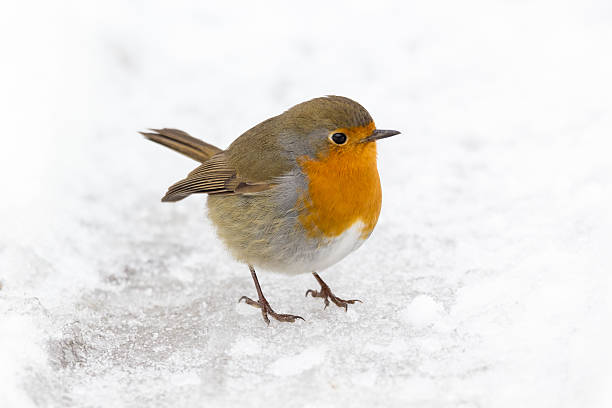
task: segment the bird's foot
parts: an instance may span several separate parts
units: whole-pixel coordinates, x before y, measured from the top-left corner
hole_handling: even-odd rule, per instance
[[[317,273],[313,273],[313,274],[319,283],[321,287],[319,291],[310,289],[306,291],[306,298],[310,293],[312,297],[319,297],[324,299],[324,308],[326,308],[330,305],[330,299],[336,306],[345,308],[346,312],[348,309],[348,304],[353,304],[357,302],[362,303],[360,300],[356,299],[345,300],[335,296],[327,284],[321,279]]]
[[[259,301],[255,301],[250,298],[246,296],[242,296],[239,300],[240,303],[243,299],[246,304],[256,307],[261,309],[262,316],[264,321],[269,325],[270,321],[268,315],[279,321],[284,322],[294,322],[298,319],[305,320],[300,316],[287,314],[283,314],[277,313],[273,310],[267,300],[263,297],[260,298]]]

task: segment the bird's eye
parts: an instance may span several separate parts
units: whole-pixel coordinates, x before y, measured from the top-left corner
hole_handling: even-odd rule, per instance
[[[347,139],[347,136],[343,133],[335,133],[331,135],[330,138],[334,143],[338,145],[342,145],[346,143]]]

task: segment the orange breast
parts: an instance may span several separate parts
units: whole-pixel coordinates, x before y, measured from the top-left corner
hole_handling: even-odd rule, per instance
[[[334,147],[328,156],[315,160],[302,158],[299,162],[308,179],[308,192],[304,192],[300,201],[300,210],[299,221],[310,236],[332,238],[340,235],[358,221],[363,222],[362,239],[367,238],[375,227],[381,209],[382,193],[376,163],[376,143],[352,143],[351,145]]]

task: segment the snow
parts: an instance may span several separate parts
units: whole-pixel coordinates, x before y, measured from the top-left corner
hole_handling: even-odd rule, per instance
[[[427,295],[417,295],[411,302],[409,306],[399,313],[406,324],[418,327],[425,326],[436,323],[444,314],[443,305],[437,302],[431,297]]]
[[[272,374],[279,377],[284,377],[297,375],[321,365],[326,359],[326,351],[323,349],[319,349],[312,347],[310,347],[296,355],[284,357],[280,358],[269,365],[268,371]]]
[[[607,1],[423,2],[243,2],[209,3],[182,0],[168,4],[142,1],[3,3],[0,12],[2,146],[0,154],[0,407],[73,407],[106,406],[155,407],[227,406],[364,407],[611,407],[612,280],[612,140],[612,10]],[[168,186],[191,170],[195,163],[145,140],[135,132],[150,127],[178,127],[221,147],[258,122],[304,100],[327,94],[346,95],[364,104],[380,127],[401,130],[402,135],[379,142],[379,169],[384,187],[381,220],[368,242],[322,276],[338,296],[363,300],[346,311],[303,294],[319,287],[310,275],[291,277],[259,271],[263,291],[277,312],[302,315],[306,322],[264,324],[258,310],[237,302],[241,295],[256,296],[247,267],[232,260],[215,236],[202,200],[196,197],[171,205],[158,202]]]

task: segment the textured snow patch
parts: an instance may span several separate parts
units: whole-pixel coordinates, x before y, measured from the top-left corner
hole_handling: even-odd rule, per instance
[[[354,381],[357,385],[366,387],[370,387],[374,386],[378,377],[378,375],[373,371],[368,371],[357,374],[354,378]]]
[[[412,325],[421,327],[433,324],[440,319],[443,314],[444,310],[442,305],[438,303],[431,297],[427,295],[417,295],[412,301],[409,306],[400,311],[400,318],[405,322]]]
[[[269,372],[280,377],[296,375],[308,370],[322,363],[325,359],[326,351],[324,348],[309,348],[294,356],[280,358],[270,365]]]
[[[232,346],[229,354],[233,356],[239,356],[252,355],[260,352],[261,348],[260,344],[258,343],[256,339],[249,337],[244,338],[240,338],[235,341]]]
[[[39,336],[35,325],[30,319],[15,315],[11,315],[0,318],[0,360],[2,367],[0,371],[0,407],[24,407],[37,406],[23,388],[23,377],[31,371],[32,367],[44,364],[47,357],[43,349],[36,344],[36,340]]]
[[[201,383],[201,379],[198,373],[192,372],[187,372],[183,373],[176,373],[171,376],[169,380],[173,385],[178,386],[184,386],[197,385]]]

